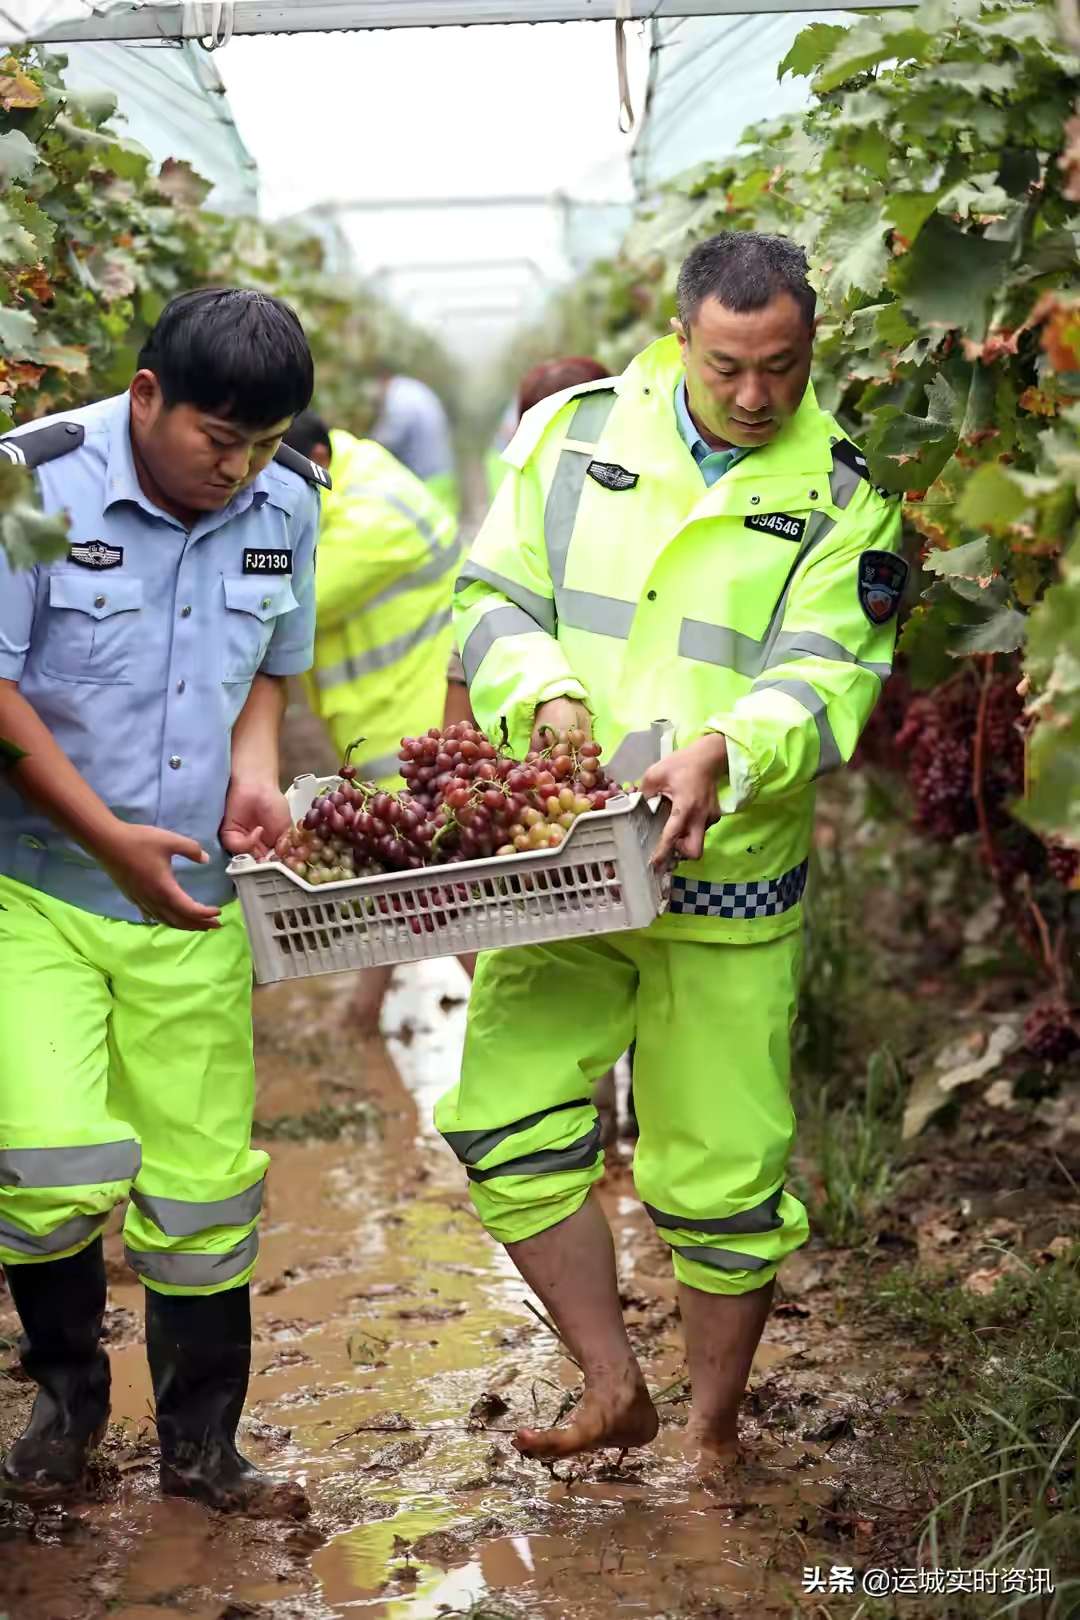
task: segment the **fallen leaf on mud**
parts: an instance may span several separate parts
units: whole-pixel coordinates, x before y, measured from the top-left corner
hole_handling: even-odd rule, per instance
[[[1045,1263],[1052,1263],[1057,1260],[1069,1256],[1075,1244],[1076,1240],[1065,1235],[1058,1235],[1053,1238],[1038,1255],[1039,1260]]]
[[[275,1352],[263,1366],[257,1370],[255,1376],[264,1376],[274,1372],[292,1367],[313,1364],[313,1358],[297,1348],[287,1346]]]
[[[292,1437],[292,1429],[287,1427],[261,1421],[257,1419],[249,1419],[244,1424],[244,1432],[252,1438],[263,1443],[275,1445],[281,1445],[287,1443]]]
[[[377,1368],[385,1366],[384,1354],[389,1348],[389,1341],[370,1334],[355,1333],[347,1340],[347,1352],[351,1363],[355,1366],[360,1366]]]
[[[904,1114],[902,1137],[907,1141],[919,1134],[934,1114],[947,1104],[951,1091],[990,1075],[1020,1043],[1020,1033],[1009,1023],[999,1023],[989,1034],[981,1028],[949,1043],[939,1051],[931,1068],[916,1076],[910,1088]]]
[[[1021,1238],[1021,1229],[1018,1223],[1003,1216],[999,1216],[992,1219],[979,1233],[980,1239],[984,1241],[1008,1244],[1017,1244]]]
[[[436,1322],[450,1320],[466,1314],[467,1307],[463,1302],[451,1305],[441,1306],[422,1306],[401,1308],[395,1314],[399,1320],[413,1320],[425,1322]]]
[[[823,1443],[832,1443],[842,1438],[853,1437],[856,1432],[855,1425],[849,1414],[838,1414],[827,1421],[817,1429],[804,1431],[802,1438],[808,1441]]]
[[[924,1262],[931,1261],[943,1250],[950,1248],[960,1241],[960,1234],[957,1230],[943,1223],[935,1221],[929,1221],[917,1228],[916,1232],[920,1257]]]
[[[402,1441],[393,1442],[380,1450],[366,1463],[361,1465],[364,1471],[390,1475],[397,1473],[420,1460],[431,1445],[431,1436],[424,1436]]]
[[[1017,1107],[1017,1100],[1014,1094],[1013,1082],[1009,1079],[1001,1078],[992,1082],[983,1095],[983,1101],[990,1107],[1008,1110]]]
[[[375,1415],[370,1419],[369,1423],[363,1426],[373,1431],[378,1430],[386,1432],[407,1432],[413,1430],[413,1422],[401,1412],[395,1411],[387,1411]]]
[[[810,1292],[822,1282],[824,1274],[822,1268],[797,1253],[789,1257],[781,1274],[780,1287],[785,1298],[798,1297]]]
[[[992,1294],[1003,1279],[1010,1275],[1015,1275],[1023,1272],[1024,1268],[1020,1261],[1012,1256],[1006,1256],[1000,1263],[992,1267],[980,1268],[970,1274],[962,1283],[963,1288],[970,1294],[982,1297]]]
[[[772,1313],[773,1317],[808,1318],[811,1314],[808,1308],[793,1301],[783,1301],[774,1307]]]
[[[451,1528],[438,1530],[429,1533],[412,1544],[412,1555],[421,1561],[449,1565],[459,1559],[463,1553],[469,1553],[480,1541],[505,1536],[508,1532],[508,1527],[504,1521],[492,1515],[481,1520]]]
[[[503,1415],[509,1411],[509,1405],[497,1392],[489,1390],[482,1393],[470,1409],[466,1427],[471,1430],[481,1430],[493,1419]]]

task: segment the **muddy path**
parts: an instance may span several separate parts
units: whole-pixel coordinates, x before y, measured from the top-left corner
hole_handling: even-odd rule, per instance
[[[242,1443],[253,1456],[305,1480],[315,1507],[308,1525],[285,1527],[227,1519],[193,1504],[157,1498],[150,1395],[142,1344],[140,1289],[122,1265],[116,1232],[108,1238],[111,1291],[107,1329],[114,1369],[114,1417],[90,1500],[60,1513],[0,1508],[0,1614],[10,1620],[236,1620],[423,1619],[440,1615],[580,1617],[811,1613],[800,1583],[804,1565],[859,1561],[837,1543],[872,1534],[878,1484],[852,1436],[851,1409],[860,1400],[902,1401],[919,1358],[885,1344],[875,1365],[828,1296],[821,1257],[796,1256],[754,1370],[747,1422],[755,1459],[720,1493],[695,1486],[680,1461],[678,1442],[686,1411],[682,1353],[667,1255],[636,1205],[625,1147],[613,1152],[603,1194],[616,1235],[624,1303],[651,1387],[662,1394],[663,1429],[656,1447],[618,1462],[614,1452],[552,1471],[519,1458],[509,1443],[516,1422],[553,1419],[575,1385],[577,1371],[525,1305],[526,1290],[474,1220],[456,1164],[430,1129],[431,1102],[455,1072],[464,1024],[465,979],[454,962],[426,964],[403,975],[387,1006],[388,1040],[357,1044],[339,1031],[349,981],[330,978],[257,992],[260,1137],[274,1156],[255,1294],[255,1371]],[[14,1318],[0,1295],[0,1441],[16,1430],[30,1400],[13,1367]]]

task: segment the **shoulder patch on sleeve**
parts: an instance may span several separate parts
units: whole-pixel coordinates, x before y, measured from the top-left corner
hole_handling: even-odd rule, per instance
[[[330,476],[326,469],[302,455],[287,445],[281,444],[273,460],[309,483],[327,491],[333,488]]]
[[[39,428],[0,438],[0,453],[14,464],[33,469],[81,447],[85,437],[83,425],[73,422],[56,421]]]

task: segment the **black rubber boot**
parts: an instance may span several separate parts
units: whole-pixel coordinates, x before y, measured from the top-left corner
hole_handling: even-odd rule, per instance
[[[25,1334],[20,1343],[21,1365],[38,1390],[28,1426],[0,1464],[0,1493],[39,1504],[60,1500],[77,1493],[84,1480],[88,1455],[103,1439],[109,1416],[110,1375],[108,1357],[99,1346],[106,1300],[106,1284],[101,1238],[77,1254],[53,1261],[6,1267],[5,1273]]]
[[[161,1487],[165,1494],[193,1497],[214,1508],[259,1517],[303,1519],[311,1508],[299,1485],[260,1472],[237,1451],[235,1437],[247,1393],[250,1368],[251,1328],[249,1288],[245,1286],[209,1296],[171,1296],[146,1289],[146,1342],[155,1397],[161,1460]]]

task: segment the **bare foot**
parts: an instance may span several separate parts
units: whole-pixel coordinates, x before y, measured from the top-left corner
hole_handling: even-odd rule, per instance
[[[685,1431],[685,1443],[687,1454],[699,1478],[707,1480],[729,1474],[732,1469],[747,1459],[735,1428],[720,1428],[692,1417]]]
[[[522,1455],[545,1460],[554,1460],[605,1447],[629,1448],[650,1443],[658,1433],[659,1419],[640,1373],[636,1369],[614,1384],[588,1387],[567,1424],[544,1430],[518,1429],[513,1444]]]

